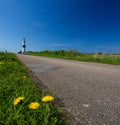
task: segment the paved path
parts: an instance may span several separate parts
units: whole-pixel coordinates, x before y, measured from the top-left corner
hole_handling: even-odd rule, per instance
[[[116,66],[104,64],[92,63],[85,62],[71,61],[59,59],[48,58],[23,55],[17,55],[19,59],[33,71],[34,71],[36,76],[41,80],[42,80],[44,85],[48,87],[52,92],[62,99],[62,101],[65,105],[66,110],[71,113],[74,117],[77,123],[73,123],[76,125],[120,125],[120,66]]]

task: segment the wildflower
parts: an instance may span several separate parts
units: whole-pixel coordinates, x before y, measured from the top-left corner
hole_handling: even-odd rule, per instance
[[[0,62],[0,65],[4,64],[1,60]]]
[[[33,102],[29,104],[29,109],[39,109],[37,108],[41,105],[37,102]]]
[[[46,95],[48,96],[44,96],[42,99],[43,103],[44,102],[54,101],[54,97],[50,95]]]
[[[28,77],[24,76],[21,78],[25,79]]]
[[[25,97],[19,97],[14,100],[14,105],[18,105],[17,104],[22,102],[24,98]]]

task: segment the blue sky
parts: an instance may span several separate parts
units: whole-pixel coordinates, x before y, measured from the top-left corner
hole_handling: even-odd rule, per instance
[[[47,50],[45,49],[52,50],[63,49],[68,50],[73,49],[84,52],[120,52],[120,0],[0,0],[0,50],[3,51],[5,50],[13,52],[17,52],[21,50],[21,43],[23,38],[25,38],[27,43],[27,50],[36,51]]]

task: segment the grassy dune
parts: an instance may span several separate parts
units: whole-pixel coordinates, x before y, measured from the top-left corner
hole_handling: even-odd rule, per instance
[[[60,112],[59,114],[60,109],[53,104],[55,99],[54,98],[52,95],[48,96],[47,96],[41,91],[36,87],[34,83],[28,75],[27,68],[23,65],[21,63],[17,58],[16,55],[8,53],[2,53],[1,51],[0,56],[0,125],[63,125],[67,124],[60,116]]]
[[[41,56],[52,57],[64,59],[75,60],[81,61],[92,62],[103,63],[107,64],[120,65],[120,54],[101,54],[103,53],[95,54],[86,54],[75,51],[66,51],[62,50],[56,51],[50,51],[46,50],[46,51],[39,52],[35,52],[27,53],[31,55]]]

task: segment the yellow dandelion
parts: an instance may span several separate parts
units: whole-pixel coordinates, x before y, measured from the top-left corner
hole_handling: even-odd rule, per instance
[[[17,104],[22,102],[24,98],[25,97],[19,97],[14,100],[14,105],[18,105]]]
[[[44,102],[54,101],[54,97],[50,95],[46,95],[48,96],[44,96],[42,99],[43,103]]]
[[[25,79],[28,77],[24,76],[21,78]]]
[[[38,102],[33,102],[28,105],[29,109],[38,109],[40,105]]]
[[[4,64],[1,60],[0,62],[0,65]]]

